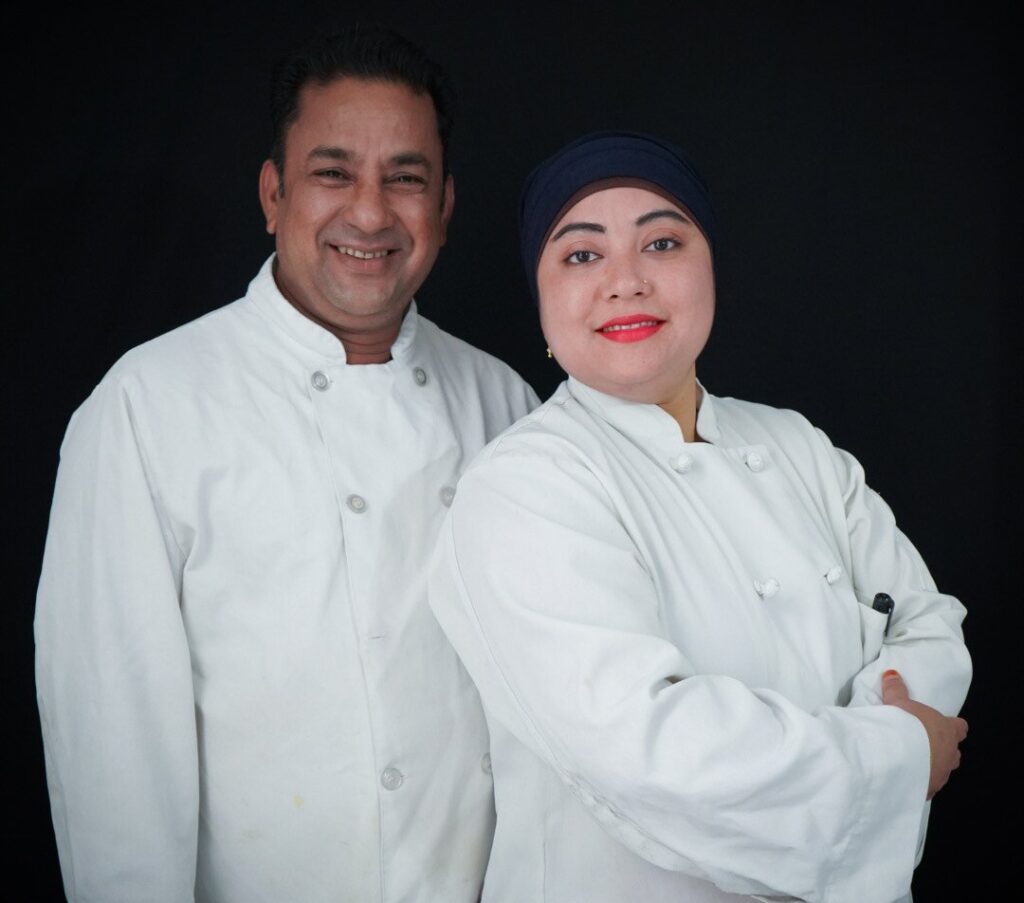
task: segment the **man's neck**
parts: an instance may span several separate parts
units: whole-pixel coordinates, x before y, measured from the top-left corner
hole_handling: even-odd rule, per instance
[[[344,347],[347,364],[380,364],[391,360],[391,349],[399,334],[403,317],[398,322],[387,325],[379,329],[355,332],[347,330],[320,317],[305,308],[294,300],[286,292],[281,293],[297,311],[335,336]]]

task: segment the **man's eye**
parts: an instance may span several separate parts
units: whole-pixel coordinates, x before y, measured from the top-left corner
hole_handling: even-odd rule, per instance
[[[315,172],[316,176],[332,180],[336,180],[349,179],[348,175],[345,171],[337,169],[323,169]]]
[[[573,252],[566,258],[566,262],[572,264],[581,264],[590,262],[598,258],[597,253],[589,250],[578,250]]]
[[[394,184],[405,186],[420,186],[426,184],[426,180],[422,177],[414,174],[406,173],[400,173],[391,177],[388,181]]]
[[[680,243],[677,240],[669,238],[660,238],[651,242],[644,250],[651,250],[660,252],[670,250],[679,246]]]

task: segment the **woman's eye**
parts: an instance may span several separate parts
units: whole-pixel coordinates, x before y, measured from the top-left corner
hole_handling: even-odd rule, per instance
[[[659,238],[650,243],[644,250],[663,251],[667,251],[679,246],[679,242],[677,240],[669,238]]]
[[[597,259],[598,255],[595,252],[587,250],[580,250],[573,252],[566,258],[566,262],[573,264],[579,264],[591,262],[592,260]]]

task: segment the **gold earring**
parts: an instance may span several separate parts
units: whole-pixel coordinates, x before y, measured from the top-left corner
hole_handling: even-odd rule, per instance
[[[548,359],[552,359],[553,358],[553,354],[549,346],[546,350],[546,354]]]

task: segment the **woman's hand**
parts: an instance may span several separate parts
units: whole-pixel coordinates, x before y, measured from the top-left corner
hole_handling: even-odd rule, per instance
[[[945,716],[935,709],[910,698],[908,689],[899,673],[894,670],[888,670],[882,676],[882,695],[883,703],[896,706],[918,718],[926,730],[930,747],[930,775],[927,796],[929,800],[946,784],[952,771],[960,765],[959,743],[965,739],[969,728],[963,718]]]

